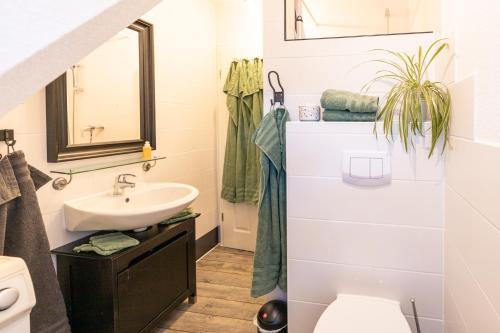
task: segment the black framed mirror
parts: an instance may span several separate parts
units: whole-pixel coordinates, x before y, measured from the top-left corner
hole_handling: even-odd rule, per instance
[[[137,20],[91,53],[46,87],[47,149],[47,162],[59,162],[137,152],[141,152],[145,141],[149,141],[154,149],[156,144],[155,133],[155,101],[153,25],[142,20]]]

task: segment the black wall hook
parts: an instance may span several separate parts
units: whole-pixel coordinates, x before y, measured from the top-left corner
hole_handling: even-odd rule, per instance
[[[7,145],[7,154],[10,154],[11,147],[13,151],[15,151],[14,146],[16,142],[14,138],[14,130],[10,129],[1,129],[0,132],[0,142],[5,142]],[[4,157],[2,156],[4,155],[0,154],[0,158]]]
[[[0,142],[4,141],[6,142],[13,141],[14,139],[14,130],[10,129],[1,129],[0,132]]]
[[[268,74],[268,78],[269,84],[271,87],[273,91],[273,99],[271,100],[271,104],[273,105],[277,103],[281,104],[279,105],[284,105],[284,89],[280,81],[280,77],[277,71],[270,71]],[[272,82],[271,76],[273,73],[276,77],[277,83],[281,91],[276,91],[275,87]]]

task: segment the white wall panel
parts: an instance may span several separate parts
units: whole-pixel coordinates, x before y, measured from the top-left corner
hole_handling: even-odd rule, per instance
[[[424,141],[420,140],[410,154],[405,153],[399,142],[390,145],[383,139],[377,140],[373,133],[373,123],[362,124],[332,123],[308,123],[290,122],[287,127],[288,211],[288,256],[289,298],[297,303],[295,308],[318,309],[317,304],[329,305],[339,293],[349,293],[383,297],[400,301],[404,312],[411,319],[411,298],[416,298],[423,327],[429,332],[440,333],[443,329],[443,215],[444,211],[443,182],[443,160],[438,156],[429,161]],[[366,187],[347,184],[342,180],[342,153],[349,150],[371,152],[387,152],[391,157],[391,163],[394,179],[386,186]],[[309,327],[315,325],[310,319],[308,323],[300,322],[298,327]],[[296,315],[292,306],[290,316]]]

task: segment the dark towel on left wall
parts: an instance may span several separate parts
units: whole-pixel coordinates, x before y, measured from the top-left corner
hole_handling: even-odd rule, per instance
[[[3,157],[0,161],[0,254],[10,256],[22,258],[27,264],[35,290],[36,305],[31,312],[31,333],[71,333],[63,297],[60,289],[51,257],[49,244],[36,194],[36,190],[50,181],[50,177],[38,170],[28,165],[23,152],[19,151]]]

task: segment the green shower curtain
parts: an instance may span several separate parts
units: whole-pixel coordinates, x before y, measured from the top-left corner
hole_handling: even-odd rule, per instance
[[[232,64],[224,86],[224,92],[227,96],[226,102],[229,113],[229,117],[225,155],[221,198],[233,203],[244,203],[257,204],[259,199],[260,168],[259,161],[259,153],[255,145],[252,141],[252,136],[262,120],[263,108],[263,61],[259,59],[235,61]]]

